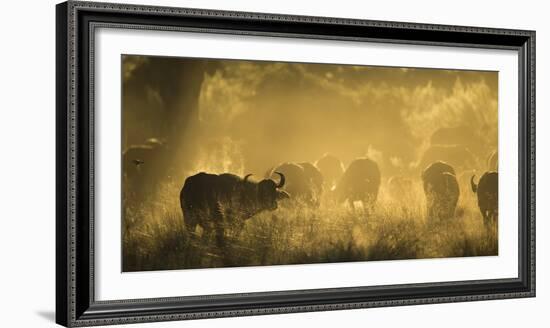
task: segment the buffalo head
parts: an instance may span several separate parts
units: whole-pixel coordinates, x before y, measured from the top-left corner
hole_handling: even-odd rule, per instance
[[[280,180],[278,184],[273,179],[264,179],[258,182],[258,200],[262,207],[269,210],[273,210],[277,208],[277,201],[290,198],[290,196],[286,191],[280,190],[285,184],[285,175],[279,172],[274,172],[280,176]],[[247,174],[244,179],[245,183],[251,174]]]

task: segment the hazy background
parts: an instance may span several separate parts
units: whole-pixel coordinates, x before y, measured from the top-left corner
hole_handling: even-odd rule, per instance
[[[492,150],[497,148],[497,119],[498,73],[492,72],[339,65],[158,57],[126,55],[123,60],[123,150],[133,145],[143,144],[149,137],[161,140],[166,150],[156,165],[161,172],[172,168],[170,176],[182,183],[186,175],[199,171],[263,174],[271,166],[288,161],[315,161],[327,152],[338,157],[347,165],[352,159],[367,155],[378,161],[384,178],[396,174],[415,175],[423,168],[422,157],[431,147],[454,146],[457,159],[473,156],[463,169],[485,169],[486,160]]]
[[[499,241],[486,231],[469,181],[473,174],[479,176],[488,169],[487,160],[498,144],[498,73],[491,72],[320,64],[132,56],[123,56],[123,272],[236,266],[294,264],[497,255]],[[209,236],[199,232],[200,240],[193,239],[184,227],[179,195],[186,178],[202,171],[212,173],[230,172],[242,176],[253,172],[258,180],[271,168],[283,162],[315,162],[328,152],[340,159],[346,167],[355,158],[367,156],[378,163],[383,178],[374,213],[353,210],[344,204],[333,204],[328,190],[321,196],[320,208],[305,208],[289,203],[272,212],[265,211],[248,220],[240,235],[228,233],[230,241],[222,248],[217,248]],[[431,224],[425,209],[426,201],[420,178],[423,169],[440,159],[454,166],[460,190],[460,198],[453,219],[443,224]],[[391,194],[387,181],[392,176],[403,176],[412,182],[401,192]]]

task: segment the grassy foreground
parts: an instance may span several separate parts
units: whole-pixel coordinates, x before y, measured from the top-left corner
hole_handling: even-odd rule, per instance
[[[123,220],[123,272],[136,271],[245,266],[387,260],[498,255],[498,241],[494,233],[490,233],[485,229],[474,198],[467,186],[463,186],[455,218],[448,222],[433,222],[425,217],[424,196],[421,186],[417,184],[409,195],[399,195],[399,199],[392,199],[382,187],[375,212],[368,215],[358,206],[355,210],[348,206],[332,204],[327,200],[317,210],[299,206],[281,206],[276,211],[261,213],[249,220],[239,235],[228,232],[227,246],[222,249],[217,249],[213,236],[205,236],[199,227],[195,234],[191,235],[185,231],[178,197],[180,185],[165,182],[153,199],[134,205],[125,202],[125,214]]]

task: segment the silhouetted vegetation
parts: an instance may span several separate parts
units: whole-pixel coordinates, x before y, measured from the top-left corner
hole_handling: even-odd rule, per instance
[[[214,236],[204,235],[199,227],[193,236],[185,230],[178,199],[179,185],[165,183],[156,202],[148,201],[137,207],[127,208],[123,232],[123,271],[165,270],[173,269],[318,263],[455,257],[498,255],[498,244],[496,236],[490,235],[485,228],[473,196],[461,198],[454,218],[443,222],[432,222],[425,218],[424,197],[420,184],[414,186],[416,192],[410,194],[409,199],[391,200],[383,188],[375,211],[370,216],[359,207],[355,211],[348,206],[331,204],[326,198],[318,209],[298,206],[280,206],[275,212],[263,212],[248,220],[241,233],[230,230],[226,232],[228,242],[224,248],[217,248]]]

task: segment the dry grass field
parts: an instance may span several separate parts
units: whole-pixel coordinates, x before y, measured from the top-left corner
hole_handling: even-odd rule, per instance
[[[424,194],[419,180],[408,195],[400,195],[399,199],[392,199],[382,184],[375,212],[367,215],[358,203],[355,209],[346,204],[336,204],[325,198],[319,209],[282,203],[276,211],[261,213],[249,219],[241,232],[227,231],[227,242],[223,250],[217,247],[213,237],[202,233],[200,226],[192,236],[185,229],[178,199],[181,184],[164,182],[156,195],[138,205],[126,206],[123,224],[123,272],[138,271],[242,266],[251,266],[316,263],[434,258],[498,255],[498,242],[496,236],[485,229],[473,194],[467,185],[461,185],[461,195],[454,219],[447,222],[434,222],[426,217]]]

